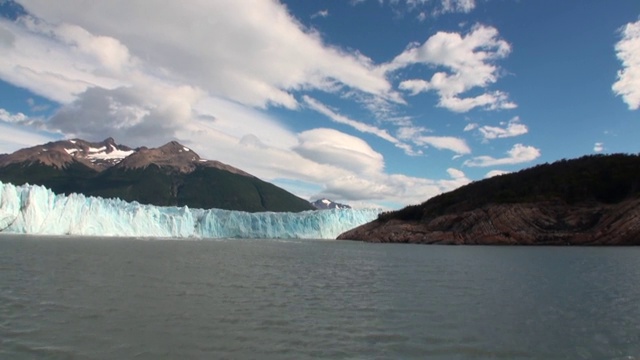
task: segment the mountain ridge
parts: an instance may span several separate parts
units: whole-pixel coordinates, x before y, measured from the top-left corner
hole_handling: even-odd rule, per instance
[[[140,147],[135,149],[117,144],[111,137],[101,142],[91,142],[80,139],[62,140],[19,150],[13,153],[0,157],[0,180],[18,185],[29,183],[46,186],[57,193],[81,193],[86,195],[120,199],[161,206],[185,206],[203,208],[215,208],[256,212],[262,211],[295,212],[314,209],[308,202],[272,184],[266,182],[242,170],[218,161],[203,159],[191,149],[175,141],[170,142],[157,148]]]
[[[326,198],[322,198],[312,202],[311,203],[315,208],[319,210],[340,209],[351,209],[351,206],[344,204],[338,203]]]

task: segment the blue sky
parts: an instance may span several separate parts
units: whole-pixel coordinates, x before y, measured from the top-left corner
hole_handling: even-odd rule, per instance
[[[78,0],[0,0],[0,154],[52,140],[77,137],[97,141],[110,136],[129,146],[155,146],[177,139],[204,157],[226,162],[311,200],[322,196],[354,205],[393,208],[422,201],[475,180],[544,163],[596,153],[640,153],[640,3],[636,0],[371,0],[315,1],[230,0],[169,2],[154,5],[145,0],[94,2]]]

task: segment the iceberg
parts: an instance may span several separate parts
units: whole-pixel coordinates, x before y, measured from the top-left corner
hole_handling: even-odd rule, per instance
[[[381,211],[380,209],[342,209],[309,211],[298,213],[277,213],[271,212],[253,213],[216,209],[191,209],[187,207],[164,207],[128,202],[118,199],[106,199],[85,196],[80,194],[58,195],[45,187],[34,185],[17,186],[0,182],[0,233],[51,235],[67,235],[129,237],[186,238],[219,238],[334,239],[341,233],[375,219]]]

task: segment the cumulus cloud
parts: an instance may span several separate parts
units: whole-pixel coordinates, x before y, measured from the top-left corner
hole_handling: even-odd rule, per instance
[[[511,165],[529,162],[538,158],[541,154],[540,150],[534,147],[520,144],[516,144],[507,152],[507,156],[502,158],[494,158],[490,156],[478,156],[464,162],[464,165],[468,167],[482,167],[506,165]]]
[[[25,121],[29,118],[26,115],[20,112],[16,113],[11,113],[4,109],[0,108],[0,121],[3,121],[9,123],[20,123]]]
[[[599,153],[603,151],[604,151],[604,143],[600,142],[596,142],[594,145],[593,150],[594,152]]]
[[[439,184],[445,192],[453,190],[457,188],[465,185],[471,182],[471,179],[468,178],[464,172],[458,169],[452,168],[447,168],[447,172],[451,178],[450,180],[440,180]]]
[[[408,47],[405,51],[383,66],[386,71],[395,71],[416,64],[420,64],[432,67],[440,67],[448,70],[435,72],[429,80],[421,79],[411,79],[400,82],[399,88],[408,92],[413,95],[428,91],[436,91],[440,97],[439,106],[458,112],[466,112],[474,108],[478,107],[490,110],[515,108],[516,104],[508,100],[507,94],[499,91],[489,92],[473,97],[461,98],[460,95],[476,87],[485,88],[497,81],[499,68],[493,63],[497,60],[505,57],[511,52],[511,46],[499,37],[498,31],[492,27],[478,25],[473,28],[471,32],[463,36],[458,33],[438,32],[421,45],[416,44]]]
[[[175,138],[178,130],[193,117],[192,103],[197,97],[201,96],[198,91],[188,87],[173,89],[125,87],[117,88],[112,90],[95,87],[87,89],[84,93],[80,94],[76,100],[68,106],[63,107],[53,115],[46,125],[49,130],[64,133],[70,136],[88,139],[111,136],[120,140],[136,144],[143,143],[150,145],[158,145],[169,139]]]
[[[38,116],[34,117],[28,116],[22,112],[12,113],[6,110],[7,109],[0,108],[0,123],[4,123],[4,125],[19,126],[31,127],[32,129],[45,131],[46,129],[44,119]],[[42,137],[33,137],[36,139],[40,139]]]
[[[402,174],[382,174],[378,177],[369,179],[352,176],[337,177],[327,182],[323,191],[319,193],[316,197],[326,197],[334,199],[343,199],[351,201],[356,201],[362,199],[392,199],[403,204],[413,204],[424,201],[439,194],[456,189],[471,182],[461,170],[451,168],[447,170],[450,177],[449,179],[432,180],[430,179],[410,177]]]
[[[622,38],[615,46],[616,54],[618,58],[622,63],[622,70],[618,71],[617,80],[612,87],[615,94],[622,97],[623,101],[627,104],[630,110],[638,110],[640,107],[640,20],[635,22],[626,24],[621,30]]]
[[[506,123],[500,123],[504,127],[483,126],[479,128],[479,131],[483,137],[484,140],[491,140],[499,138],[506,138],[519,136],[528,133],[528,127],[520,122],[520,118],[516,116],[510,120]]]
[[[343,200],[352,203],[380,204],[394,208],[422,201],[446,191],[452,190],[471,181],[462,172],[448,171],[449,178],[430,179],[387,173],[384,169],[384,159],[363,140],[331,129],[315,129],[296,134],[297,144],[291,149],[280,148],[260,142],[257,136],[245,136],[241,140],[210,127],[197,126],[192,123],[190,132],[184,131],[178,133],[178,139],[185,139],[185,144],[204,157],[215,159],[231,164],[266,179],[296,179],[297,186],[315,188],[321,189],[310,195],[315,198],[326,197],[339,201]]]

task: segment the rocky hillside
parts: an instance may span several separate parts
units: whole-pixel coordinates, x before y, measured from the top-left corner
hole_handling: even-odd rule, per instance
[[[75,163],[79,163],[87,167],[96,171],[102,171],[118,163],[126,157],[134,153],[136,151],[126,146],[116,144],[113,138],[109,138],[101,142],[95,143],[77,139],[53,142],[19,150],[12,154],[6,154],[0,158],[0,168],[13,164],[33,164],[38,163],[60,169],[68,167]]]
[[[316,209],[321,210],[342,209],[351,209],[351,206],[344,204],[338,203],[328,199],[324,198],[323,198],[312,202],[311,203]]]
[[[364,240],[362,241],[439,244],[582,245],[640,245],[640,156],[615,154],[606,156],[592,156],[542,165],[513,174],[509,174],[473,183],[449,193],[435,197],[420,205],[410,206],[398,211],[381,214],[377,220],[340,235],[339,239]]]
[[[116,144],[113,139],[109,138],[101,142],[94,143],[76,139],[53,142],[25,149],[0,157],[0,181],[20,185],[26,183],[43,185],[58,193],[81,193],[86,195],[120,199],[161,206],[187,206],[195,208],[216,208],[254,212],[264,211],[295,212],[314,209],[308,202],[274,185],[261,180],[241,170],[220,162],[203,159],[190,149],[176,142],[170,142],[158,148],[132,148]]]

